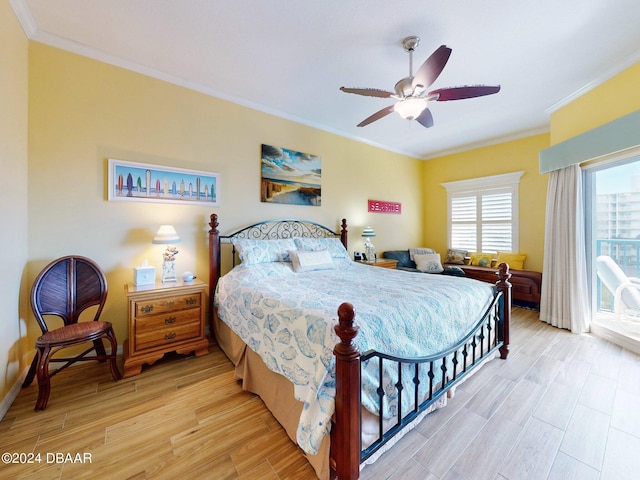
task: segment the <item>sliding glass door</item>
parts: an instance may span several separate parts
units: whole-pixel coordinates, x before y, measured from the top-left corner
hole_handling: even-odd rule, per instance
[[[591,281],[592,299],[592,324],[614,329],[622,334],[640,332],[640,283],[637,288],[630,286],[635,278],[640,278],[640,155],[631,156],[627,155],[622,158],[612,159],[584,168],[587,252],[588,266]]]

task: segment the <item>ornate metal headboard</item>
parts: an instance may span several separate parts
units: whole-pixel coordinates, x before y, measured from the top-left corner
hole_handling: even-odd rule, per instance
[[[231,243],[232,239],[236,238],[262,240],[296,238],[294,237],[313,238],[328,238],[339,237],[346,249],[346,235],[342,236],[344,231],[346,234],[346,219],[342,219],[342,228],[341,232],[337,233],[325,226],[317,223],[304,220],[292,219],[277,219],[257,223],[243,228],[228,235],[219,235],[219,239],[220,243]],[[235,266],[236,254],[235,246],[231,248],[233,255],[232,260],[233,266]]]
[[[221,244],[230,244],[233,238],[258,239],[264,240],[300,237],[311,238],[325,238],[338,237],[347,249],[347,219],[342,219],[339,233],[330,228],[314,222],[296,219],[281,219],[264,221],[243,228],[227,235],[220,235],[217,229],[218,225],[218,214],[211,214],[210,218],[209,245],[209,294],[212,301],[218,279],[221,275]],[[235,247],[232,247],[232,263],[235,267],[236,254]]]

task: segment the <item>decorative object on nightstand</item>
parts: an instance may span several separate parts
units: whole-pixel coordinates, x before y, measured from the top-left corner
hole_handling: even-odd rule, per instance
[[[207,355],[209,342],[205,335],[204,324],[205,298],[206,284],[193,278],[191,282],[180,282],[169,284],[161,283],[145,286],[125,285],[125,292],[128,302],[128,337],[124,344],[124,377],[140,374],[143,364],[152,364],[166,353],[175,351],[180,354],[188,354],[194,351],[196,356]]]
[[[375,233],[374,229],[370,226],[366,226],[363,230],[361,236],[366,239],[364,243],[365,251],[366,261],[371,263],[375,262],[375,246],[371,243],[370,238],[375,237]]]
[[[178,280],[175,272],[175,257],[178,253],[178,249],[173,245],[180,242],[180,238],[172,225],[162,225],[158,230],[152,242],[154,244],[163,244],[167,245],[167,248],[163,254],[162,277],[162,282],[174,282]]]
[[[146,259],[141,265],[142,266],[134,267],[134,284],[137,286],[155,284],[155,267],[149,265]]]

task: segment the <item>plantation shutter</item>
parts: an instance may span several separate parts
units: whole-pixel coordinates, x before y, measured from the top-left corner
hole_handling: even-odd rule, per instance
[[[490,177],[474,180],[469,180],[444,184],[449,194],[449,244],[450,248],[467,250],[469,252],[495,253],[499,251],[512,252],[517,251],[517,200],[518,182],[521,172],[517,172],[515,179],[509,177],[510,183],[498,185],[488,180]]]

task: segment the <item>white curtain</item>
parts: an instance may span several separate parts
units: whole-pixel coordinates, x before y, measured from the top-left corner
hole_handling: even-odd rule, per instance
[[[540,319],[559,328],[569,329],[574,333],[582,333],[588,331],[590,322],[585,245],[584,213],[581,169],[577,164],[566,168],[550,172],[546,209],[544,256],[540,311]]]

